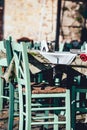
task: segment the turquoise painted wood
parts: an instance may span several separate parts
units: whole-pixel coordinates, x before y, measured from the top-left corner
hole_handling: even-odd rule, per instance
[[[6,83],[4,79],[0,78],[0,110],[3,110],[3,104],[5,101],[6,99],[9,104],[9,109],[8,124],[8,130],[12,130],[13,128],[14,118],[15,114],[14,116],[14,111],[15,101],[17,101],[13,99],[16,99],[14,95],[15,92],[14,89],[13,81],[12,81],[8,83]],[[0,75],[2,75],[2,67],[5,66],[3,67],[8,67],[12,59],[13,55],[12,56],[11,45],[11,39],[7,40],[3,40],[1,43],[0,41],[0,50],[4,51],[6,54],[6,58],[4,58],[0,59]],[[4,92],[7,94],[2,93]],[[3,83],[4,81],[4,85]]]
[[[70,130],[71,128],[70,110],[70,90],[66,90],[63,94],[63,92],[49,93],[32,93],[31,79],[29,69],[29,64],[27,51],[27,47],[25,43],[18,44],[14,43],[12,43],[12,47],[14,58],[16,70],[18,86],[19,94],[19,130],[31,130],[31,128],[35,125],[37,125],[37,127],[42,126],[48,129],[49,124],[50,125],[53,125],[53,130],[59,130],[59,125],[61,124],[65,124],[66,128],[66,130]],[[61,121],[60,122],[58,113],[55,113],[58,111],[64,111],[65,113],[65,120],[63,121]],[[55,100],[63,99],[65,103],[61,105],[57,104],[56,104],[53,102],[49,103],[50,99]]]
[[[1,77],[0,80],[0,112],[3,108],[3,99],[6,100],[6,99],[9,100],[9,96],[7,95],[3,95],[4,91],[4,88],[6,88],[7,90],[5,91],[9,91],[8,90],[8,88],[7,88],[6,83],[5,85],[3,79]],[[4,74],[3,73],[2,71],[2,67],[7,67],[7,59],[4,57],[2,60],[0,57],[0,75]],[[6,52],[6,50],[4,46],[4,41],[0,41],[0,54],[2,50],[2,52]],[[5,86],[5,87],[2,85],[4,84]]]
[[[41,43],[39,42],[35,42],[34,45],[33,49],[36,50],[40,50],[41,46]]]
[[[14,100],[14,86],[12,82],[13,81],[9,82],[9,114],[8,118],[9,116],[8,121],[8,130],[12,130],[13,129],[14,117],[14,103],[15,105]],[[6,49],[6,53],[8,66],[9,66],[11,61],[13,57],[11,46],[11,36],[9,40],[5,40],[4,43],[4,45]]]
[[[1,77],[0,79],[0,110],[3,110],[3,103],[6,102],[5,100],[7,100],[8,103],[9,101],[9,114],[8,118],[9,116],[8,121],[8,130],[14,129],[13,128],[13,109],[14,107],[13,96],[14,98],[13,93],[14,95],[13,87],[10,82],[9,86]],[[3,65],[4,67],[8,67],[9,63],[10,65],[11,58],[12,58],[10,53],[11,51],[10,52],[10,48],[11,47],[6,45],[9,44],[10,45],[10,40],[2,40],[4,41],[0,42],[0,48],[2,52],[3,50],[6,54],[6,58],[3,59],[3,57],[0,61],[0,75],[2,75],[2,69]]]
[[[30,42],[26,42],[27,47],[30,51],[32,48],[32,43]]]
[[[80,80],[81,76],[76,76],[78,77],[74,77],[76,78],[74,79],[76,83],[77,81],[77,85],[73,86],[72,87],[72,91],[71,106],[71,124],[72,130],[75,130],[76,128],[76,116],[79,115],[83,114],[87,114],[87,104],[86,106],[87,98],[87,89],[85,88],[79,88]],[[85,96],[85,97],[83,100],[81,97],[82,94],[86,95]]]

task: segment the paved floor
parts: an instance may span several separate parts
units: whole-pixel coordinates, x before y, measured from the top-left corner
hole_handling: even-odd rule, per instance
[[[4,110],[5,111],[0,112],[0,130],[8,130],[7,125],[8,127],[8,111]],[[76,130],[87,130],[87,124],[86,123],[82,123],[83,121],[84,120],[79,120],[76,127]],[[18,118],[15,118],[14,125],[14,126],[13,130],[18,130]],[[45,129],[37,127],[37,125],[35,128],[35,126],[30,130],[45,130]],[[66,129],[62,126],[62,128],[61,126],[59,130],[64,130]],[[52,126],[50,124],[50,128],[47,130],[53,130]]]
[[[8,111],[4,110],[5,111],[0,112],[0,130],[8,130],[8,126],[7,128],[8,124]],[[14,125],[13,130],[18,130],[18,117],[16,117],[14,123]],[[31,130],[46,130],[42,127],[41,127],[33,126]],[[52,125],[50,125],[48,130],[53,130]],[[65,130],[62,126],[61,129],[58,130]]]

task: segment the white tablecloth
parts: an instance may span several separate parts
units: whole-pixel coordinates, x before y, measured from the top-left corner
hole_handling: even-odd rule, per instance
[[[73,60],[74,60],[77,55],[78,54],[74,54],[69,52],[40,52],[41,56],[42,55],[52,63],[57,64],[67,64],[67,65],[71,64]]]

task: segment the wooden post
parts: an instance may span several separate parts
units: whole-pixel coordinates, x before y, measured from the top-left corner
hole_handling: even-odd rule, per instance
[[[58,0],[57,3],[57,15],[56,28],[56,35],[55,42],[56,42],[55,46],[55,50],[58,51],[59,49],[59,40],[60,28],[60,22],[61,12],[61,8],[62,0]]]

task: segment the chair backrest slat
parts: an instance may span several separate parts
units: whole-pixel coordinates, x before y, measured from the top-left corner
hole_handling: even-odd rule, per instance
[[[29,87],[30,85],[30,77],[29,64],[27,50],[27,45],[24,43],[19,44],[15,43],[12,43],[12,48],[15,62],[16,70],[17,77],[18,81],[18,84],[23,85],[21,84],[24,84],[27,90],[27,87],[29,92],[31,95],[31,87]],[[21,82],[19,81],[24,81],[22,82],[24,83]]]
[[[13,57],[12,49],[11,45],[11,41],[10,40],[6,40],[5,39],[4,44],[6,51],[7,59],[8,65],[9,65]]]

